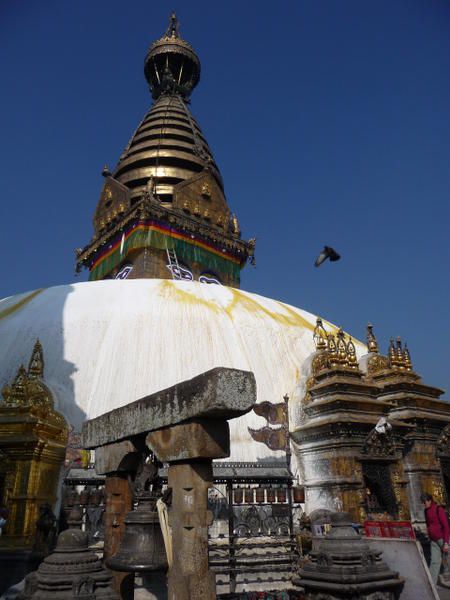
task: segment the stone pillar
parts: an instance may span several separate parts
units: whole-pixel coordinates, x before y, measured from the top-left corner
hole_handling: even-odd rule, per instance
[[[124,519],[128,513],[132,508],[133,498],[128,480],[125,476],[115,473],[106,475],[105,486],[106,501],[105,510],[105,528],[104,551],[104,558],[106,559],[116,554],[119,548],[125,529]],[[134,574],[112,571],[113,577],[113,589],[123,598],[133,597],[132,592],[134,585]]]
[[[173,536],[173,565],[169,572],[169,600],[211,600],[216,597],[214,576],[208,567],[208,555],[207,534],[212,517],[207,510],[207,491],[212,482],[212,459],[229,457],[230,441],[228,420],[243,415],[251,410],[256,400],[256,382],[252,373],[226,368],[216,368],[202,374],[102,415],[83,424],[83,443],[86,448],[96,449],[96,469],[98,473],[111,473],[117,470],[118,461],[125,472],[129,446],[140,449],[140,436],[145,436],[147,445],[161,462],[169,463],[169,485],[172,489],[173,503],[169,515]]]
[[[172,503],[169,514],[173,543],[173,562],[168,574],[168,600],[212,600],[216,598],[215,574],[209,569],[208,558],[208,527],[212,522],[212,514],[207,509],[208,488],[213,484],[212,458],[224,458],[229,456],[229,429],[227,421],[215,419],[198,419],[185,423],[176,425],[152,432],[147,436],[147,443],[160,461],[169,463],[168,484],[172,491]]]

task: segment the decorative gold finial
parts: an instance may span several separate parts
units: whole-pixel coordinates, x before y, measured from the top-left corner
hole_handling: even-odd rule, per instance
[[[344,366],[347,365],[347,345],[345,341],[345,335],[342,328],[339,328],[337,335],[337,340],[336,344],[337,348],[337,358],[339,363]]]
[[[234,214],[233,213],[231,220],[232,226],[232,230],[234,234],[240,237],[241,236],[241,232],[238,220],[236,215]]]
[[[390,366],[393,367],[396,365],[396,351],[393,338],[390,338],[390,341],[388,351],[388,355]]]
[[[405,368],[403,351],[401,339],[400,337],[397,337],[397,344],[396,353],[397,365],[400,370],[404,370]]]
[[[406,371],[410,372],[413,370],[412,365],[412,363],[410,355],[409,350],[406,343],[405,343],[403,351],[403,361]]]
[[[169,25],[167,30],[165,34],[165,37],[172,38],[178,38],[179,36],[179,23],[175,12],[172,12],[170,16]]]
[[[32,352],[28,367],[28,375],[31,379],[42,378],[44,373],[44,364],[43,351],[42,346],[38,338]]]
[[[329,359],[330,366],[334,366],[336,365],[338,361],[338,357],[336,343],[335,338],[333,334],[329,334],[327,338],[327,345],[328,349]]]
[[[314,330],[313,337],[314,342],[317,350],[325,350],[327,347],[327,334],[323,325],[322,319],[317,316],[316,322],[316,326]]]
[[[2,394],[5,400],[6,406],[20,406],[25,403],[26,393],[26,386],[28,379],[26,370],[24,366],[20,365],[16,376],[11,386],[5,386],[2,390]]]
[[[356,350],[355,346],[351,337],[349,335],[349,340],[347,344],[347,359],[348,365],[352,368],[357,368],[357,363]]]
[[[375,335],[373,333],[373,326],[370,322],[367,326],[367,343],[368,351],[373,353],[377,353],[379,352],[378,345]]]

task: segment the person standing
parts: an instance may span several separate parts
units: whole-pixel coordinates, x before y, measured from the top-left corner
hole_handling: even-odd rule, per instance
[[[425,508],[424,509],[428,535],[430,540],[431,549],[430,572],[433,581],[436,585],[442,563],[442,555],[448,553],[449,549],[449,540],[450,530],[447,515],[443,507],[435,503],[432,496],[426,492],[421,495],[421,500]]]

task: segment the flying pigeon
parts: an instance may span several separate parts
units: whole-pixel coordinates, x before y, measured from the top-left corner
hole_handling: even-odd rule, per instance
[[[315,262],[315,266],[318,267],[327,259],[328,259],[332,262],[339,260],[341,258],[339,254],[332,248],[328,246],[324,246],[324,248],[317,258]]]

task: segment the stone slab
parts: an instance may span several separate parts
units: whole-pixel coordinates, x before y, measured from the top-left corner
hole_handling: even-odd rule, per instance
[[[162,463],[201,458],[227,458],[230,453],[230,439],[228,422],[223,420],[201,419],[196,419],[191,421],[168,427],[149,433],[146,440],[148,446]]]
[[[388,566],[391,570],[396,571],[405,579],[405,584],[401,594],[401,600],[440,600],[437,591],[431,580],[429,573],[423,554],[420,543],[415,540],[382,538],[369,538],[371,548],[383,551],[382,559]]]
[[[136,453],[136,447],[129,441],[124,439],[124,441],[112,444],[110,444],[97,448],[95,454],[95,464],[96,472],[100,475],[116,472],[122,470],[122,465],[124,458],[128,456],[131,453]]]
[[[217,367],[195,377],[116,409],[84,423],[82,433],[82,443],[84,448],[94,448],[183,422],[192,418],[229,419],[240,416],[250,411],[256,401],[256,382],[253,373],[235,369]]]

